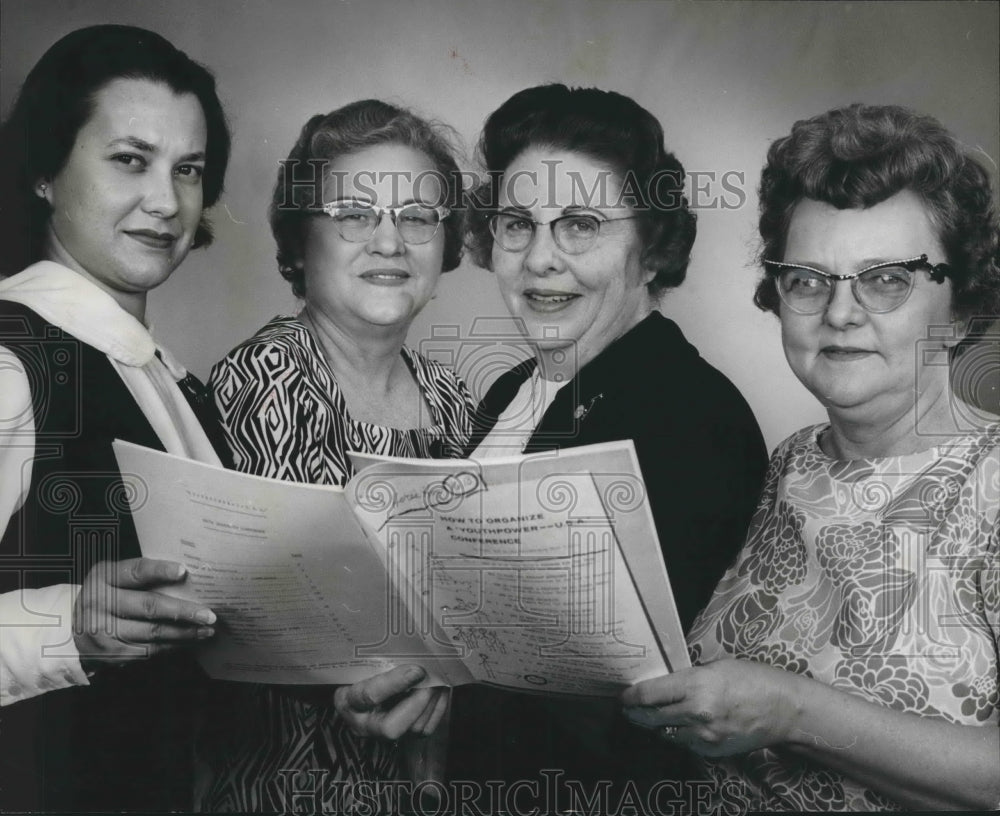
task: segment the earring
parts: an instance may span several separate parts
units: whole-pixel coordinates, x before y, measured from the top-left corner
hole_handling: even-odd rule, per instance
[[[47,183],[42,182],[37,185],[37,195],[40,197],[44,197],[48,187]]]

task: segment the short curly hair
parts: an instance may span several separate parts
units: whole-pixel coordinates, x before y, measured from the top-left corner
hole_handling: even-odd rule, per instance
[[[199,101],[207,126],[205,169],[202,181],[204,209],[220,200],[232,141],[212,72],[183,53],[158,33],[140,28],[121,25],[98,25],[72,31],[50,47],[27,76],[11,112],[0,130],[0,246],[5,247],[0,260],[0,274],[11,275],[42,258],[52,206],[34,193],[38,180],[54,178],[63,169],[79,132],[93,114],[97,93],[116,79],[142,79],[165,84],[176,94],[193,94]],[[212,239],[211,225],[203,214],[194,236],[193,249],[209,245]]]
[[[321,201],[323,168],[337,158],[379,145],[394,144],[409,147],[426,155],[434,165],[435,173],[442,183],[446,198],[442,203],[452,208],[452,214],[444,222],[445,241],[442,271],[451,271],[459,265],[462,256],[464,225],[462,206],[464,198],[463,179],[455,159],[454,130],[440,123],[428,121],[405,109],[379,100],[367,99],[354,102],[327,113],[314,115],[305,123],[287,159],[280,164],[269,212],[270,225],[277,245],[277,261],[280,274],[291,283],[293,293],[300,298],[305,297],[305,277],[302,265],[304,225]]]
[[[789,135],[775,141],[769,149],[759,188],[761,259],[782,260],[791,217],[798,202],[806,198],[827,203],[839,209],[871,207],[906,189],[919,196],[938,230],[951,272],[954,311],[963,317],[1000,314],[1000,228],[989,173],[937,119],[899,106],[852,104],[795,123]],[[778,314],[780,301],[770,273],[765,272],[753,296],[758,308]]]
[[[488,218],[496,212],[504,171],[525,150],[536,147],[577,152],[603,164],[627,181],[628,193],[636,196],[639,232],[644,248],[642,260],[645,267],[657,272],[647,288],[653,296],[683,283],[696,233],[696,219],[683,192],[685,176],[683,165],[665,147],[663,129],[655,117],[632,99],[621,94],[594,88],[570,88],[561,84],[546,84],[517,92],[487,118],[476,152],[488,178],[470,195],[468,247],[475,263],[490,270],[493,241]]]

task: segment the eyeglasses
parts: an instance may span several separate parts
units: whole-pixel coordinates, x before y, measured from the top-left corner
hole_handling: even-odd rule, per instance
[[[489,222],[490,230],[501,249],[510,252],[519,252],[525,250],[532,242],[538,227],[548,225],[552,233],[555,243],[562,251],[572,255],[584,253],[594,245],[600,233],[601,225],[608,222],[629,220],[639,217],[634,215],[617,218],[601,218],[588,214],[571,214],[559,217],[547,222],[539,222],[520,213],[510,212],[501,212],[490,217]]]
[[[838,275],[803,265],[764,260],[765,268],[775,275],[775,284],[781,300],[794,312],[805,315],[819,314],[827,308],[832,299],[836,282],[850,280],[853,296],[867,312],[879,314],[890,312],[902,305],[908,298],[914,286],[915,274],[918,270],[927,270],[935,283],[943,283],[950,270],[947,264],[930,265],[927,254],[915,258],[879,263],[849,275]]]
[[[373,204],[348,200],[339,200],[325,203],[321,210],[332,219],[342,238],[349,242],[360,243],[368,241],[374,233],[384,214],[388,213],[402,240],[409,245],[427,244],[436,234],[442,221],[451,214],[451,210],[443,206],[433,207],[418,203],[411,203],[396,207],[384,207]]]

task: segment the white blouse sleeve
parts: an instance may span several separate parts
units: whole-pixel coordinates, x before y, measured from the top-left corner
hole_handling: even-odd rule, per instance
[[[17,590],[0,594],[0,705],[7,705],[54,689],[89,684],[82,668],[72,635],[72,609],[80,586],[64,584],[37,589]],[[21,506],[30,486],[35,430],[29,383],[20,361],[12,352],[0,345],[0,537],[5,532],[11,517]]]

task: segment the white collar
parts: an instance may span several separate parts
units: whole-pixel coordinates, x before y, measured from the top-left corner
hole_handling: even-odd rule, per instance
[[[53,261],[41,261],[0,282],[0,299],[19,303],[30,308],[43,318],[115,360],[129,366],[142,367],[152,360],[158,348],[148,328],[118,305],[113,297],[75,271]],[[166,355],[162,355],[167,366],[178,379],[184,376],[184,369]]]

